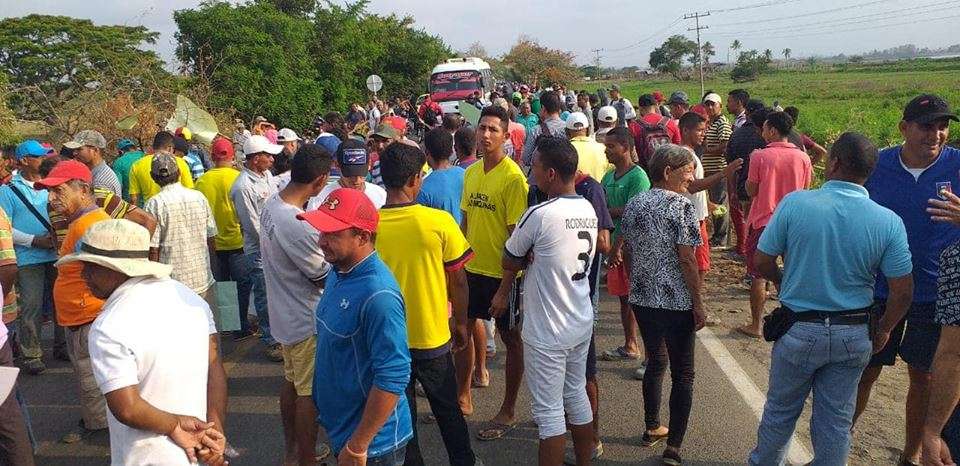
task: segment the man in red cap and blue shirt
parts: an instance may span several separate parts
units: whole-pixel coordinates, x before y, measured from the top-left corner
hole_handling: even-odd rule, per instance
[[[411,371],[411,358],[408,348],[404,303],[400,289],[390,270],[377,254],[374,247],[379,216],[372,202],[361,191],[353,189],[336,189],[319,208],[296,216],[320,231],[320,247],[332,269],[326,280],[325,289],[316,311],[317,335],[313,396],[321,423],[328,433],[339,465],[399,466],[404,463],[406,445],[413,435],[410,415],[405,394]]]

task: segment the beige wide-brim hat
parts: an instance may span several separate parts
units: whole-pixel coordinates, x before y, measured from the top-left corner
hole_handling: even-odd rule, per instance
[[[77,246],[77,251],[58,260],[56,266],[78,261],[97,264],[132,277],[152,276],[158,278],[169,277],[172,267],[166,264],[150,261],[149,256],[150,243],[149,232],[143,227],[128,220],[112,219],[98,222],[89,227]]]

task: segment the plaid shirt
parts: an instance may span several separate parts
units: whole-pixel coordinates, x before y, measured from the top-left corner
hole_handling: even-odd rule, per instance
[[[198,294],[205,292],[215,282],[211,271],[207,239],[217,236],[217,227],[210,207],[205,197],[200,192],[183,187],[178,181],[163,187],[160,193],[148,200],[144,209],[157,219],[158,224],[151,240],[151,248],[158,248],[160,253],[160,262],[172,265],[171,278],[178,280]]]

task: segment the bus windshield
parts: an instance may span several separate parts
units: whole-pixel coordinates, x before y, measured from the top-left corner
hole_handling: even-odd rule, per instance
[[[470,90],[477,90],[482,88],[481,75],[479,71],[453,71],[451,72],[442,72],[433,74],[430,80],[430,92],[433,93]]]

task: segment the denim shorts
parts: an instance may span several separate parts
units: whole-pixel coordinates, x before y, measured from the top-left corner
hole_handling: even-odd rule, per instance
[[[907,313],[907,317],[897,324],[891,332],[888,342],[881,351],[873,355],[868,367],[891,366],[895,364],[897,355],[912,368],[925,372],[929,372],[939,342],[940,332],[940,326],[932,321],[935,308],[935,303],[913,303]],[[886,302],[878,300],[874,306],[874,311],[881,317],[885,311]]]

